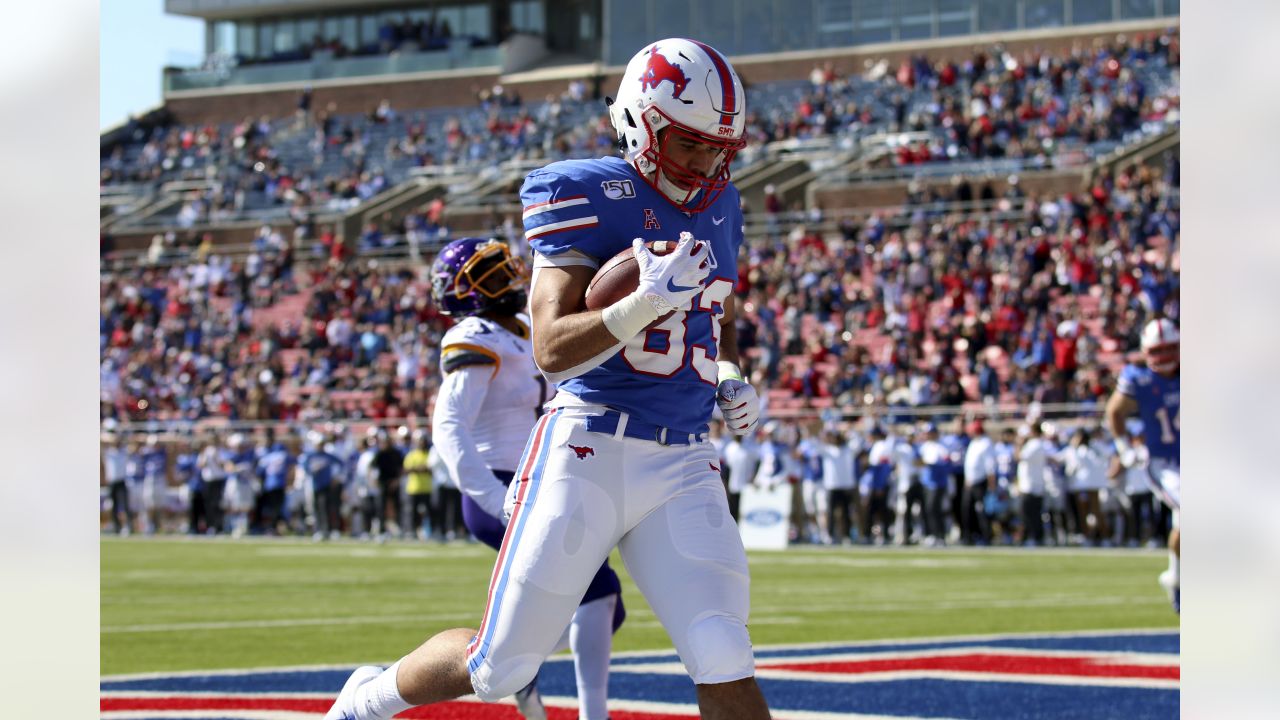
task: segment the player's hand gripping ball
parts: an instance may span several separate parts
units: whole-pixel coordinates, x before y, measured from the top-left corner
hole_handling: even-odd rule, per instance
[[[600,310],[613,304],[642,289],[647,299],[659,310],[662,319],[673,311],[685,308],[702,289],[711,270],[708,244],[694,239],[690,233],[682,233],[680,241],[652,241],[645,243],[638,239],[633,242],[633,246],[618,253],[599,269],[587,287],[584,300],[588,310]]]

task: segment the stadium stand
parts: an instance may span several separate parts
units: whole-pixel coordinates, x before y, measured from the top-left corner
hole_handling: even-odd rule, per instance
[[[1015,425],[1032,406],[1039,417],[1086,424],[1105,400],[1146,319],[1179,316],[1178,34],[1155,31],[1046,48],[994,45],[936,54],[920,49],[864,60],[855,73],[819,60],[807,77],[752,82],[748,90],[750,146],[734,171],[746,203],[748,241],[740,259],[740,340],[753,382],[767,390],[766,411],[794,447],[814,419],[874,420],[907,439],[916,431],[896,427],[926,416],[944,422],[982,416]],[[313,110],[309,90],[299,94],[297,113],[188,124],[166,115],[137,119],[102,139],[101,417],[123,432],[195,437],[212,448],[226,445],[228,433],[275,425],[296,446],[301,428],[324,425],[355,454],[354,432],[424,424],[438,380],[437,344],[449,321],[436,312],[420,270],[433,249],[454,236],[491,232],[528,254],[517,232],[515,189],[528,168],[554,159],[611,153],[613,130],[581,78],[527,103],[516,89],[489,86],[468,106],[397,107],[385,99],[355,114],[331,102]],[[173,504],[189,481],[172,475]]]

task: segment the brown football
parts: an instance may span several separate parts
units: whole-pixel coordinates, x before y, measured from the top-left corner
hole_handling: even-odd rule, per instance
[[[584,300],[588,310],[598,310],[609,306],[635,291],[639,281],[639,269],[631,247],[627,247],[605,263],[596,273],[587,287]],[[656,255],[666,255],[675,250],[676,241],[647,241],[648,248]]]

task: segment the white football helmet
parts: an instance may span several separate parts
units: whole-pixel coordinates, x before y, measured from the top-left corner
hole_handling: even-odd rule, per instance
[[[1179,354],[1180,334],[1176,325],[1168,319],[1160,318],[1149,321],[1141,333],[1141,349],[1148,367],[1162,375],[1172,375],[1179,370],[1180,358]]]
[[[653,43],[632,57],[622,78],[616,99],[610,105],[610,119],[624,146],[625,156],[645,180],[684,212],[700,212],[710,206],[729,182],[729,166],[734,156],[745,144],[745,96],[741,81],[727,60],[714,48],[693,40],[673,38]],[[665,157],[659,145],[658,134],[662,129],[719,148],[720,154],[707,177]]]

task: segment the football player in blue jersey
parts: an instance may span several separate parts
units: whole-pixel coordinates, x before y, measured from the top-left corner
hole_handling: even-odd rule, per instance
[[[1153,490],[1172,511],[1174,520],[1168,541],[1169,567],[1159,578],[1175,610],[1180,612],[1180,580],[1179,576],[1180,542],[1178,515],[1180,508],[1180,386],[1179,331],[1172,321],[1161,318],[1150,321],[1143,329],[1140,342],[1145,363],[1125,365],[1118,379],[1116,387],[1105,408],[1105,419],[1120,455],[1125,456],[1130,450],[1126,435],[1125,421],[1136,414],[1142,420],[1144,441],[1149,451],[1149,468]]]
[[[717,453],[706,437],[717,406],[732,434],[749,434],[759,420],[759,397],[738,369],[735,285],[743,228],[738,192],[729,182],[729,165],[744,143],[745,111],[742,83],[721,53],[695,40],[671,39],[649,44],[630,61],[609,112],[626,156],[554,163],[529,175],[522,188],[524,229],[535,256],[530,299],[533,353],[540,371],[559,388],[529,438],[504,503],[509,519],[479,630],[458,628],[437,634],[385,672],[363,668],[352,675],[327,718],[388,718],[404,709],[472,693],[487,702],[511,695],[528,684],[555,645],[601,565],[616,545],[637,585],[669,634],[695,686],[702,718],[760,720],[770,715],[757,683],[748,631],[749,583],[746,556],[721,483]],[[640,270],[637,290],[602,310],[586,310],[584,293],[600,265],[630,248]],[[654,254],[644,241],[678,239],[674,252]]]

